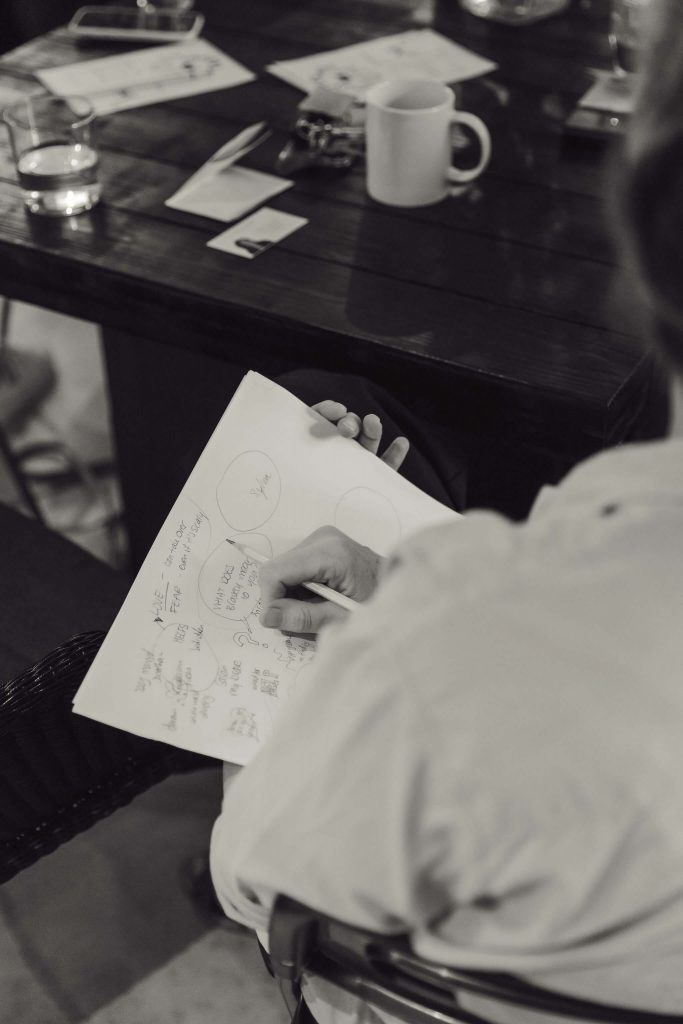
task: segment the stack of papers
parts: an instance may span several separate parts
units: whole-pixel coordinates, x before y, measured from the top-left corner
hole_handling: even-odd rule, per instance
[[[267,71],[309,94],[318,85],[351,95],[362,101],[369,87],[380,81],[391,78],[432,78],[446,83],[464,80],[482,75],[496,69],[497,65],[430,29],[418,29],[357,44],[320,54],[293,60],[276,62],[268,66]]]

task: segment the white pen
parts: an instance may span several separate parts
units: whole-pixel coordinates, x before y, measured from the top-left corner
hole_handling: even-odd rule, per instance
[[[219,162],[223,162],[232,164],[265,141],[272,135],[272,131],[266,127],[266,122],[262,121],[245,129],[224,145],[210,157],[205,166]]]
[[[308,581],[299,584],[319,596],[347,610],[352,611],[358,607],[358,602],[351,598],[334,590],[326,585],[312,581]],[[261,565],[269,561],[267,557],[244,545],[227,537],[228,542],[239,550],[244,556]]]

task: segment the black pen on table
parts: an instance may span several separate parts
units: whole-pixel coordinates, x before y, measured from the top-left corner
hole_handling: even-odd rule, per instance
[[[355,610],[358,606],[358,602],[351,598],[332,589],[324,584],[313,581],[308,581],[300,584],[300,585],[319,596],[349,611]],[[244,556],[261,565],[269,561],[267,557],[244,545],[227,537],[227,542],[237,548]]]

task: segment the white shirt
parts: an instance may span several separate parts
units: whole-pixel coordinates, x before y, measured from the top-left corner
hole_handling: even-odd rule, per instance
[[[212,838],[213,880],[227,915],[265,931],[274,897],[280,892],[342,920],[380,931],[408,930],[415,952],[434,960],[472,968],[504,970],[574,995],[664,1012],[683,1012],[683,440],[666,440],[604,452],[579,466],[554,490],[542,493],[527,523],[515,524],[484,510],[419,535],[400,548],[376,596],[343,624],[322,635],[315,671],[283,711],[273,736],[228,788]],[[538,1015],[513,1010],[491,1017],[503,1021],[538,1021]],[[330,1019],[361,1020],[351,1012]]]

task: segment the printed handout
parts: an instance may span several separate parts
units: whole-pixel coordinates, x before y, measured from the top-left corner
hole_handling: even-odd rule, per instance
[[[265,69],[272,74],[309,94],[317,87],[322,86],[337,92],[347,93],[362,101],[368,88],[383,79],[396,78],[431,78],[447,83],[469,79],[495,70],[496,64],[461,46],[431,29],[417,29],[348,46],[324,53],[291,60],[274,62]]]

